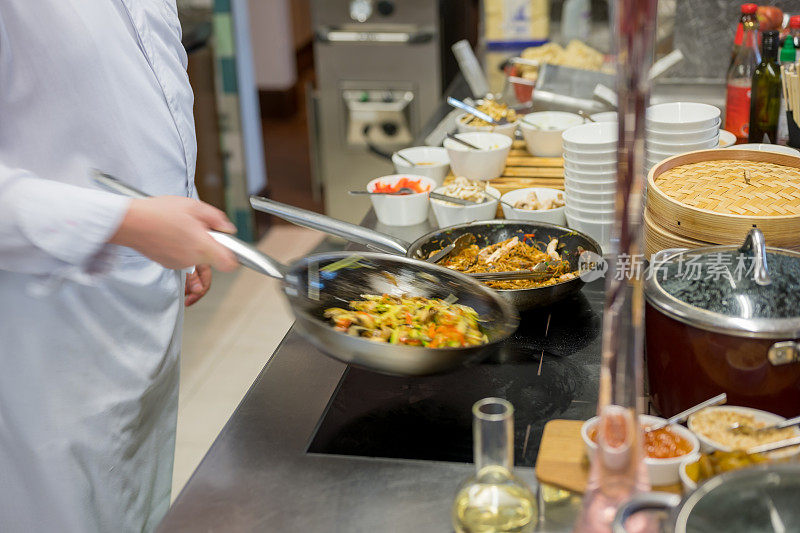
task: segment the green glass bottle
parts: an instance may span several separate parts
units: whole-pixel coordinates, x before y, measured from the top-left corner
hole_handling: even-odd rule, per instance
[[[762,60],[754,70],[752,81],[749,134],[749,143],[777,143],[778,118],[780,113],[781,87],[780,67],[777,60],[779,45],[779,33],[775,31],[767,31],[762,34]]]

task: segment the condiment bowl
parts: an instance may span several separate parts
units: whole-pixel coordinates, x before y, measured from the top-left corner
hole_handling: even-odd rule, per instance
[[[439,147],[420,146],[401,149],[391,157],[395,170],[398,174],[407,173],[429,177],[435,181],[438,186],[442,184],[449,170],[449,159],[446,149]],[[414,166],[410,165],[397,155],[400,154],[413,162],[418,164]]]
[[[646,128],[660,131],[693,131],[711,128],[720,121],[720,109],[712,105],[692,102],[673,102],[650,106],[646,113]]]
[[[617,171],[601,172],[581,171],[568,168],[565,168],[564,174],[565,178],[569,178],[575,180],[583,182],[598,183],[608,182],[609,183],[616,183],[617,177]]]
[[[582,124],[584,120],[581,116],[572,113],[556,111],[545,111],[528,114],[518,123],[528,150],[533,156],[550,157],[560,157],[562,152],[562,132],[571,127]]]
[[[700,453],[692,453],[684,457],[680,462],[678,471],[679,477],[683,491],[686,494],[693,491],[697,488],[697,483],[689,477],[686,471],[687,466],[697,461],[700,457]]]
[[[720,133],[719,124],[716,124],[710,127],[695,131],[678,131],[651,129],[646,129],[646,138],[648,142],[651,141],[667,143],[694,142],[698,142],[707,140],[719,134]]]
[[[613,188],[606,191],[599,191],[585,190],[579,187],[577,189],[574,184],[565,181],[565,194],[568,198],[592,202],[605,202],[613,205],[615,200],[615,191]]]
[[[612,162],[586,162],[572,159],[570,156],[565,154],[564,157],[564,165],[565,169],[574,170],[579,172],[594,173],[613,173],[616,177],[617,167],[616,159]]]
[[[723,412],[727,411],[752,416],[756,422],[762,422],[766,424],[774,424],[785,420],[784,417],[765,411],[747,407],[726,405],[722,406],[709,407],[689,417],[687,421],[687,426],[697,437],[701,444],[701,451],[705,453],[710,453],[716,450],[727,451],[732,451],[731,447],[726,446],[708,437],[699,431],[696,425],[697,414],[708,412]],[[769,458],[784,458],[796,455],[800,452],[800,447],[794,447],[768,453]],[[800,435],[800,431],[796,426],[793,428],[796,435]]]
[[[551,209],[545,209],[533,210],[521,209],[501,203],[505,219],[511,219],[533,221],[554,224],[562,226],[566,224],[565,210],[564,206]],[[559,194],[563,195],[563,191],[549,188],[524,188],[511,191],[506,193],[502,196],[502,200],[512,206],[517,202],[527,197],[531,192],[535,192],[540,201],[544,201],[557,198]]]
[[[667,143],[648,140],[646,144],[648,152],[651,150],[666,153],[677,154],[691,151],[715,148],[719,143],[719,133],[713,137],[707,140],[696,142],[689,142]]]
[[[445,139],[443,145],[447,150],[453,175],[465,177],[469,179],[490,180],[499,177],[504,171],[507,157],[512,144],[512,139],[499,133],[469,132],[455,135],[461,139],[483,149],[474,151],[452,139]]]
[[[567,202],[565,208],[565,214],[569,217],[578,218],[588,220],[594,220],[602,222],[614,222],[614,204],[612,203],[602,207],[597,206],[588,206],[584,203],[579,202],[573,199],[567,198]]]
[[[414,180],[419,180],[422,187],[428,189],[423,192],[404,195],[371,195],[370,198],[378,220],[383,224],[393,226],[407,226],[420,224],[428,218],[428,193],[436,187],[435,181],[426,176],[407,174],[398,174],[380,177],[372,180],[366,186],[366,191],[373,192],[379,182],[389,185],[394,185],[403,178]]]
[[[564,131],[562,136],[564,150],[588,152],[607,152],[616,153],[618,129],[616,123],[608,122],[602,122],[600,123],[590,123],[574,126]]]
[[[675,484],[681,480],[679,472],[681,463],[688,457],[697,456],[700,446],[698,439],[692,432],[679,425],[671,425],[670,429],[677,435],[686,440],[692,445],[688,453],[672,458],[657,458],[645,457],[644,461],[646,465],[650,482],[653,486],[661,486]],[[592,460],[598,445],[589,438],[589,432],[599,421],[599,417],[593,417],[584,423],[581,428],[581,433],[588,458]],[[663,418],[647,415],[639,415],[640,423],[645,427],[665,421]]]
[[[478,204],[466,206],[451,204],[445,202],[437,199],[431,199],[430,202],[439,227],[441,228],[454,225],[483,220],[491,220],[495,218],[497,210],[498,200],[500,197],[500,192],[493,187],[487,186],[485,191],[488,197],[485,202]],[[439,187],[433,192],[442,193],[446,187]]]
[[[616,191],[616,180],[588,180],[588,181],[576,179],[565,174],[565,187],[569,186],[572,189],[592,193],[612,193]]]
[[[612,164],[616,162],[616,151],[585,151],[568,149],[564,148],[563,155],[573,161],[583,164]]]
[[[614,223],[613,218],[607,219],[602,219],[595,217],[591,218],[587,218],[575,215],[565,210],[568,227],[587,234],[597,241],[605,251],[610,247],[611,234]]]
[[[513,139],[515,139],[516,131],[520,120],[501,125],[495,125],[477,126],[464,123],[467,117],[472,115],[468,113],[464,113],[457,116],[456,121],[458,133],[478,132],[495,133],[501,134]]]

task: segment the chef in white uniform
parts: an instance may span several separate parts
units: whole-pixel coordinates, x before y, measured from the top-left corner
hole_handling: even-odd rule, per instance
[[[151,532],[168,509],[176,428],[180,339],[185,289],[191,304],[207,286],[207,267],[199,267],[204,283],[195,275],[185,287],[181,269],[206,263],[228,270],[235,267],[234,257],[205,234],[206,229],[236,230],[221,212],[192,198],[196,149],[192,111],[193,100],[174,0],[0,0],[0,532]],[[100,168],[159,198],[132,200],[101,190],[90,181],[90,168]]]

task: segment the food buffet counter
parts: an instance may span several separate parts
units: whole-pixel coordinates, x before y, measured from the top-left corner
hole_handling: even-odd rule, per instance
[[[450,508],[458,484],[473,472],[470,405],[481,398],[494,395],[508,398],[516,409],[515,452],[519,475],[534,488],[536,484],[533,468],[544,423],[553,418],[587,419],[594,414],[600,361],[600,327],[603,298],[603,282],[593,282],[573,297],[544,311],[524,313],[518,332],[484,363],[439,376],[409,378],[385,376],[349,367],[322,354],[292,328],[231,417],[161,524],[159,531],[348,531],[450,531]],[[544,505],[539,531],[570,531],[578,510],[579,497]],[[380,227],[371,211],[362,224],[411,240],[431,229],[429,223],[407,228]]]

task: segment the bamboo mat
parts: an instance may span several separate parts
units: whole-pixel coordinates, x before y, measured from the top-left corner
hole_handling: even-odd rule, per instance
[[[488,183],[502,194],[515,190],[530,187],[544,187],[564,190],[563,167],[563,158],[556,158],[534,157],[527,151],[524,141],[518,140],[513,143],[506,163],[506,167],[501,177],[492,180]],[[454,178],[452,173],[446,177],[445,184],[450,183]]]

